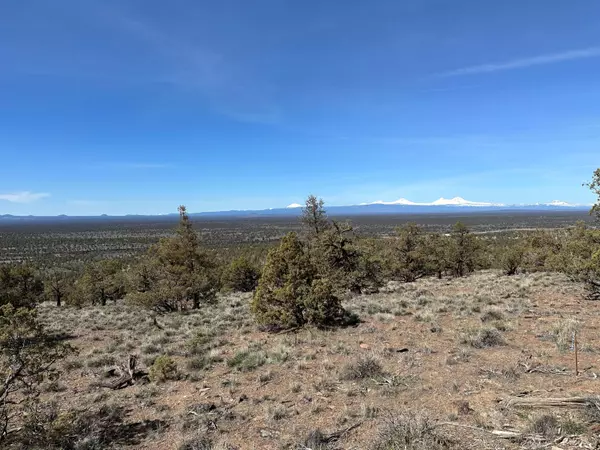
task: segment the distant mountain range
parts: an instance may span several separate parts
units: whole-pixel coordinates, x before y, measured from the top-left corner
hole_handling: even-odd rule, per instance
[[[524,204],[506,204],[470,201],[460,197],[447,199],[443,198],[427,203],[413,202],[404,198],[393,201],[378,201],[356,205],[342,206],[326,206],[327,213],[332,216],[384,215],[405,214],[416,214],[455,213],[465,214],[481,212],[521,212],[584,211],[588,211],[592,205],[573,204],[557,200],[546,203]],[[292,217],[297,216],[301,213],[302,205],[298,203],[293,203],[284,208],[274,208],[263,210],[239,210],[189,213],[193,216],[216,218],[220,217],[229,218],[274,217]],[[63,221],[76,218],[80,220],[101,219],[109,219],[113,217],[119,217],[134,219],[142,217],[167,218],[178,215],[174,214],[111,216],[104,214],[100,216],[69,216],[63,215],[51,217],[0,215],[0,222],[15,221]]]

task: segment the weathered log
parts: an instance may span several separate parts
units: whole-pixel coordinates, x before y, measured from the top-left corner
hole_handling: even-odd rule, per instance
[[[501,400],[501,404],[505,407],[529,407],[533,408],[554,407],[572,407],[577,408],[600,403],[600,399],[592,397],[579,397],[557,398],[534,398],[512,397],[507,399]]]
[[[146,379],[148,374],[143,371],[136,370],[137,360],[137,355],[130,355],[126,364],[120,366],[120,367],[109,370],[106,374],[115,375],[118,371],[120,374],[119,378],[111,382],[102,384],[102,386],[115,390],[122,389],[135,384],[135,380]]]

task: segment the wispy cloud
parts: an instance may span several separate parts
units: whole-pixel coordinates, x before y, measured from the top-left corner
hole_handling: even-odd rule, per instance
[[[466,67],[438,74],[437,77],[449,77],[469,75],[489,73],[525,68],[542,65],[546,65],[569,61],[600,57],[600,47],[589,47],[591,48],[580,49],[551,54],[541,55],[498,63],[493,63]]]
[[[50,193],[36,193],[28,191],[17,192],[4,194],[0,194],[0,200],[2,200],[14,203],[30,203],[50,196]]]

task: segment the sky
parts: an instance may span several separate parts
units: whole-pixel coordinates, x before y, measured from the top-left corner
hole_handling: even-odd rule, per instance
[[[404,198],[417,202],[460,196],[475,202],[530,203],[560,200],[576,203],[593,203],[595,199],[583,185],[600,165],[600,3],[596,0],[219,0],[21,0],[0,2],[0,214],[72,215],[173,213],[183,203],[191,212],[284,207],[314,193],[332,206]]]

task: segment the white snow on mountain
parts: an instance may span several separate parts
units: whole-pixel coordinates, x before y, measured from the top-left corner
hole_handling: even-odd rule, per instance
[[[302,206],[302,205],[297,203],[293,203],[289,205],[285,208],[301,208]]]
[[[370,203],[361,203],[360,205],[378,204],[383,205],[421,205],[423,204],[416,203],[411,201],[404,198],[400,198],[400,199],[393,201],[387,202],[380,200]]]
[[[413,202],[404,198],[399,199],[395,201],[388,202],[380,200],[369,203],[363,203],[360,205],[373,205],[377,204],[382,205],[399,205],[422,206],[467,206],[480,207],[505,206],[502,204],[468,201],[461,197],[455,197],[451,199],[447,199],[442,197],[432,202],[427,202],[421,203],[417,202]]]
[[[546,206],[551,206],[570,207],[575,207],[580,205],[572,204],[562,201],[558,200],[554,200],[551,202],[543,204]]]
[[[431,203],[432,206],[469,206],[482,207],[499,206],[503,206],[502,204],[498,204],[483,202],[475,202],[466,200],[461,197],[455,197],[451,199],[445,199],[443,197]]]

